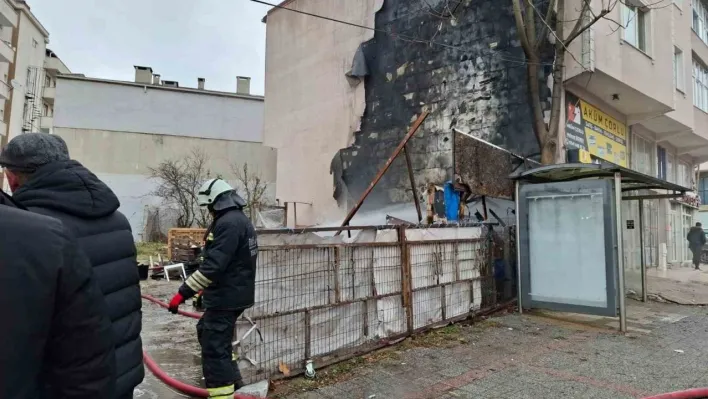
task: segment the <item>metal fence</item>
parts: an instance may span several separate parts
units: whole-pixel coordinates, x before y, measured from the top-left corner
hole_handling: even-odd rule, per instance
[[[498,274],[495,280],[495,264],[508,253],[508,230],[497,228],[496,233],[488,227],[420,228],[401,226],[381,228],[361,228],[353,241],[347,243],[313,236],[314,229],[299,230],[297,234],[265,238],[267,231],[259,234],[260,249],[257,273],[255,305],[244,313],[259,325],[261,334],[251,333],[239,347],[240,363],[245,380],[253,381],[301,372],[309,359],[318,368],[344,360],[396,342],[414,333],[467,318],[478,312],[494,308],[502,297]],[[250,323],[240,321],[236,331],[240,338],[248,329]]]

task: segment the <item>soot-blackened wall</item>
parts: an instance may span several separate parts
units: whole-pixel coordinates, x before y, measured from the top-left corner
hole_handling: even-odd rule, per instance
[[[351,207],[404,136],[415,117],[425,108],[432,112],[423,126],[409,143],[419,195],[424,191],[422,187],[431,182],[441,184],[453,176],[453,127],[472,134],[520,154],[531,155],[539,151],[533,132],[527,90],[524,56],[518,39],[510,2],[497,0],[419,0],[386,0],[376,17],[376,28],[390,33],[376,32],[374,39],[362,45],[370,76],[365,77],[366,109],[353,145],[340,151],[332,161],[336,198],[342,206]],[[404,157],[400,155],[365,204],[365,208],[412,201],[411,190]],[[551,67],[544,66],[540,78],[544,92],[542,98],[551,97],[547,82]],[[397,38],[396,34],[417,38],[424,42]]]

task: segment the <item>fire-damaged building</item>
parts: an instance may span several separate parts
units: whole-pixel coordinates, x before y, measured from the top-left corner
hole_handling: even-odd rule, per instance
[[[516,33],[511,5],[500,6],[495,0],[461,1],[350,0],[346,1],[293,0],[271,10],[267,16],[265,141],[279,150],[277,197],[283,201],[302,202],[297,208],[297,224],[309,225],[339,221],[356,202],[405,135],[408,128],[423,111],[430,115],[406,146],[415,179],[416,194],[423,199],[431,183],[440,187],[457,177],[472,188],[472,194],[511,198],[511,186],[506,177],[520,163],[516,157],[468,137],[478,137],[516,154],[533,158],[538,156],[538,145],[533,133],[528,99],[524,57]],[[377,209],[390,204],[413,204],[413,192],[404,157],[399,155],[364,203],[362,211]],[[538,79],[550,98],[547,79],[552,68],[549,63]],[[292,9],[333,19],[339,22],[306,15]],[[294,224],[294,215],[289,211],[289,224]]]
[[[287,0],[270,10],[266,17],[266,92],[264,144],[279,149],[276,196],[282,201],[297,201],[297,224],[289,211],[288,225],[338,224],[357,203],[421,113],[430,114],[367,198],[362,210],[383,210],[388,215],[388,204],[406,204],[413,210],[413,193],[425,200],[430,184],[440,187],[452,182],[470,187],[471,199],[481,196],[511,198],[510,170],[526,166],[539,156],[527,90],[527,65],[513,14],[512,1],[486,0]],[[561,105],[557,142],[557,161],[609,162],[686,187],[695,187],[697,165],[708,160],[708,39],[705,28],[708,2],[698,1],[655,7],[643,0],[616,3],[606,16],[567,44],[562,90],[556,99]],[[627,229],[623,235],[627,265],[638,264],[641,252],[653,266],[691,261],[684,235],[694,223],[699,200],[694,193],[682,198],[645,201],[643,213],[632,203],[623,204],[623,217],[633,221],[644,215],[645,240],[642,248],[637,230]],[[541,48],[538,76],[542,106],[548,119],[551,107],[554,50]],[[582,0],[566,0],[563,21],[578,21]],[[413,171],[414,186],[408,173],[407,159]],[[401,218],[414,221],[416,211]]]

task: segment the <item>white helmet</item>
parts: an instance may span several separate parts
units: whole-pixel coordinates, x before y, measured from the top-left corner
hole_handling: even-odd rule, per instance
[[[217,178],[205,181],[199,189],[197,197],[198,197],[198,202],[200,206],[204,207],[214,203],[219,196],[224,193],[235,190],[231,186],[222,179]]]

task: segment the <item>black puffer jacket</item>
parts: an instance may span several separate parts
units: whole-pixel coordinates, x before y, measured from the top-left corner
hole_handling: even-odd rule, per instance
[[[40,168],[13,195],[14,200],[31,211],[58,218],[78,238],[79,246],[88,257],[93,267],[95,277],[104,295],[112,325],[113,336],[116,348],[117,374],[116,397],[131,396],[133,389],[143,380],[144,374],[140,334],[141,330],[141,302],[139,280],[136,264],[136,252],[130,226],[125,216],[118,212],[119,202],[114,193],[92,173],[75,160],[51,163]]]
[[[87,259],[77,248],[75,240],[58,220],[13,208],[4,204],[12,204],[3,195],[0,199],[0,262],[0,278],[3,288],[0,292],[0,303],[6,322],[0,330],[0,398],[31,399],[42,397],[48,390],[53,398],[78,399],[109,398],[114,390],[115,378],[114,346],[110,336],[111,326],[100,289],[92,277],[92,269]]]
[[[203,289],[203,306],[208,309],[231,310],[246,309],[254,304],[256,269],[258,252],[257,235],[251,222],[239,207],[232,207],[218,212],[206,233],[205,239],[204,260],[197,271],[181,286],[179,291],[186,299],[192,296],[198,291]]]

